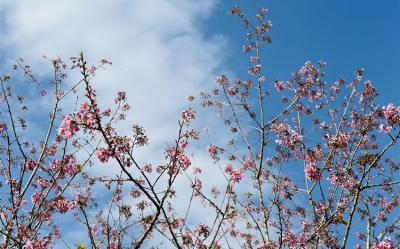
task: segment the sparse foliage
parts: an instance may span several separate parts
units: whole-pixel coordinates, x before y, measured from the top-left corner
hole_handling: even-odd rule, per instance
[[[117,92],[112,107],[101,107],[93,83],[96,71],[112,63],[104,59],[96,66],[90,66],[82,54],[65,62],[59,58],[50,61],[55,75],[49,85],[35,78],[30,67],[20,58],[13,69],[21,72],[31,84],[30,90],[21,92],[44,100],[52,105],[47,120],[41,121],[39,130],[30,122],[41,109],[30,107],[31,103],[14,88],[14,78],[6,74],[1,76],[0,115],[0,231],[3,237],[0,248],[50,248],[63,239],[59,221],[63,217],[74,217],[74,221],[87,235],[87,240],[73,246],[77,248],[148,248],[152,246],[186,248],[347,248],[350,242],[359,244],[355,248],[392,249],[400,246],[399,185],[399,162],[390,156],[400,137],[400,106],[390,103],[380,107],[375,101],[379,93],[371,81],[363,79],[364,69],[357,69],[352,80],[339,79],[332,83],[324,81],[325,62],[312,63],[308,61],[288,79],[270,82],[264,77],[260,47],[272,41],[269,31],[273,25],[267,18],[267,9],[261,8],[253,21],[237,6],[228,12],[243,22],[247,31],[243,51],[251,57],[247,76],[234,78],[224,75],[216,77],[215,88],[187,98],[192,106],[179,114],[175,139],[165,149],[162,155],[154,156],[163,159],[163,163],[141,163],[136,154],[137,149],[146,147],[149,141],[144,128],[134,123],[129,134],[122,134],[117,128],[125,119],[130,108],[124,91]],[[227,144],[216,144],[219,140],[212,131],[200,132],[193,123],[204,124],[205,120],[197,119],[196,111],[201,108],[208,112],[216,112],[230,135]],[[199,166],[190,149],[200,143],[200,139],[209,143],[202,153],[207,154],[214,169],[210,172]],[[70,71],[79,71],[80,79],[72,86],[65,82]],[[208,217],[197,217],[195,211],[200,208],[208,211]],[[104,167],[111,167],[116,171],[111,174],[101,173]],[[275,105],[279,98],[281,107],[279,111],[268,106]],[[218,183],[212,183],[210,175],[218,176]],[[95,198],[94,192],[100,190],[105,195]],[[92,175],[90,168],[100,173]]]

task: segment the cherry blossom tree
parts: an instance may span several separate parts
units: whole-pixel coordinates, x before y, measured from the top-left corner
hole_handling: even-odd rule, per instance
[[[40,127],[46,126],[45,132],[28,125],[40,109],[31,109],[19,91],[23,88],[13,89],[15,79],[5,73],[1,78],[0,159],[1,197],[0,214],[1,248],[52,248],[63,236],[58,221],[70,213],[87,235],[87,241],[73,245],[77,248],[148,248],[152,247],[188,248],[348,248],[350,243],[357,244],[355,248],[392,249],[400,246],[399,185],[399,163],[391,153],[398,151],[396,143],[400,137],[400,106],[391,103],[381,106],[376,103],[378,92],[371,80],[363,80],[364,68],[357,69],[352,80],[338,79],[334,82],[324,81],[325,62],[307,62],[289,78],[270,82],[264,76],[260,48],[272,41],[269,31],[273,25],[267,18],[267,9],[261,8],[252,20],[238,7],[234,7],[228,12],[243,22],[247,30],[243,51],[250,56],[248,74],[242,77],[216,76],[215,88],[187,98],[191,107],[179,113],[175,138],[158,157],[163,159],[162,163],[142,163],[135,152],[140,148],[144,150],[149,142],[144,128],[134,123],[129,134],[119,132],[118,126],[125,118],[130,109],[125,92],[117,92],[112,107],[101,107],[93,82],[96,71],[112,64],[105,59],[95,66],[89,65],[82,53],[66,62],[60,59],[49,60],[53,67],[54,77],[48,86],[35,78],[29,66],[20,58],[14,67],[15,71],[21,71],[31,83],[32,89],[26,94],[45,99],[45,103],[52,103],[48,120],[41,122]],[[219,134],[212,131],[198,129],[206,121],[196,118],[199,111],[216,113],[229,134],[228,142],[220,144]],[[209,155],[212,170],[199,166],[191,150],[203,141],[209,145],[200,152]],[[92,175],[90,169],[101,169],[113,165],[114,174]],[[73,86],[65,82],[69,72],[79,72],[80,78]],[[267,107],[276,103],[281,100],[279,112]],[[93,191],[108,193],[102,198],[95,198]],[[198,217],[198,209],[207,210],[207,217]],[[210,182],[211,175],[217,176],[218,182]],[[179,182],[184,182],[186,187],[181,189]]]

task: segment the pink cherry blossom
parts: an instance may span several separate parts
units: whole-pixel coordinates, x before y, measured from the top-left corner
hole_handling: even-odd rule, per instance
[[[233,166],[231,164],[227,164],[224,169],[225,173],[230,174],[232,174],[233,170]]]
[[[7,128],[6,124],[2,122],[0,122],[0,133],[4,132]]]
[[[276,82],[275,80],[275,87],[279,92],[283,90],[285,87],[284,83],[281,81],[277,80]]]
[[[231,87],[228,87],[227,91],[229,95],[234,96],[236,93],[237,95],[238,89],[238,88],[233,86],[229,86]]]
[[[39,192],[36,192],[32,195],[31,200],[32,198],[32,203],[35,204],[39,203],[42,199],[44,195],[42,191],[37,191]]]
[[[107,149],[103,148],[98,148],[96,151],[96,155],[99,160],[103,163],[107,162],[110,156],[109,151]]]
[[[243,176],[243,169],[240,169],[233,171],[231,174],[233,181],[238,183],[242,180]]]
[[[189,123],[196,118],[196,112],[193,111],[189,109],[190,110],[187,110],[183,111],[181,117],[182,115],[182,120],[186,123],[188,124]]]
[[[75,133],[79,131],[79,128],[75,120],[71,117],[65,117],[62,122],[61,126],[58,130],[58,135],[62,137],[63,138],[71,138]]]
[[[360,232],[356,232],[356,237],[360,240],[365,240],[365,235]]]
[[[315,161],[310,160],[309,162],[308,160],[304,169],[305,174],[307,178],[313,181],[319,181],[321,180],[321,176],[319,170]]]
[[[90,233],[92,236],[96,235],[97,231],[97,227],[96,224],[90,224],[89,227]]]
[[[397,106],[397,107],[393,104],[391,103],[387,105],[382,107],[384,115],[387,119],[387,121],[389,125],[398,124],[400,123],[400,106]]]
[[[200,174],[202,172],[202,168],[198,166],[197,166],[193,168],[194,174]]]
[[[190,160],[186,155],[182,154],[180,155],[179,155],[178,159],[183,168],[186,169],[191,165],[191,161]]]
[[[383,240],[376,244],[376,243],[372,245],[372,249],[393,249],[395,248],[393,243],[389,237],[385,237]]]
[[[255,75],[261,72],[261,66],[262,65],[258,64],[256,65],[255,65],[249,68],[248,73],[251,75]]]
[[[27,240],[23,248],[26,249],[34,249],[34,246],[32,242],[30,241],[32,240]]]
[[[197,177],[192,185],[192,187],[195,191],[194,190],[194,195],[197,196],[199,195],[202,187],[202,183]]]
[[[57,197],[54,201],[54,204],[56,208],[57,208],[60,213],[64,213],[68,211],[69,209],[69,204],[65,197],[61,196]]]
[[[350,190],[354,187],[356,183],[355,181],[344,174],[342,173],[336,173],[338,172],[331,174],[328,178],[329,181],[333,184],[349,190]]]
[[[370,100],[378,95],[377,91],[373,85],[371,81],[370,82],[369,80],[364,83],[364,87],[365,87],[363,92],[361,93],[360,98],[360,102],[365,101],[363,100],[368,99]]]
[[[223,153],[224,151],[225,150],[215,145],[211,144],[212,145],[209,145],[207,149],[208,153],[214,161],[215,160],[219,160],[219,154]]]
[[[188,141],[185,139],[181,140],[179,142],[179,148],[183,150],[188,146]]]
[[[385,133],[390,133],[390,132],[392,128],[392,126],[388,126],[381,124],[379,126],[380,132]]]
[[[215,81],[216,83],[222,86],[223,85],[227,84],[229,82],[228,78],[224,75],[220,75],[222,76],[218,76]]]
[[[210,231],[209,227],[205,224],[200,224],[195,228],[194,232],[196,235],[200,237],[201,236],[206,237],[208,236]]]
[[[25,165],[28,170],[33,170],[35,167],[36,166],[36,162],[32,160],[27,160],[29,161],[26,161]]]
[[[337,136],[333,135],[332,134],[329,138],[328,145],[332,147],[345,148],[347,147],[349,142],[350,136],[350,135],[344,132],[339,132]]]

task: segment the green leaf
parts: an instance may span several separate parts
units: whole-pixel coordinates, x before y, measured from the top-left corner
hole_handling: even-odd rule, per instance
[[[76,249],[87,249],[87,247],[86,247],[81,243],[80,243],[76,245]]]
[[[77,166],[80,173],[81,172],[83,171],[83,165],[78,164]]]

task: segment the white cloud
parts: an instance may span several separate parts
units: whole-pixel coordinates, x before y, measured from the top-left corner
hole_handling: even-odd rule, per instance
[[[5,13],[4,19],[5,27],[2,31],[2,49],[8,50],[7,58],[2,58],[9,61],[21,56],[42,74],[50,71],[47,65],[37,63],[44,54],[51,58],[58,56],[68,58],[84,51],[89,60],[94,63],[104,57],[112,60],[113,66],[98,75],[95,80],[95,86],[102,100],[112,100],[111,93],[124,89],[128,92],[128,96],[133,107],[135,119],[156,135],[150,139],[156,143],[163,140],[159,133],[170,132],[168,124],[175,126],[176,122],[165,122],[175,119],[185,103],[184,97],[205,88],[205,84],[212,81],[214,71],[219,65],[223,56],[224,38],[216,36],[206,39],[200,27],[205,18],[213,10],[214,0],[196,1],[192,0],[180,1],[153,0],[149,1],[88,1],[74,0],[62,1],[40,0],[38,1],[4,1],[2,8]]]
[[[226,40],[221,36],[206,36],[202,28],[215,5],[216,0],[116,0],[112,1],[100,0],[96,1],[84,0],[50,0],[24,1],[3,0],[0,4],[0,13],[2,13],[0,51],[6,51],[0,59],[0,65],[10,65],[18,57],[23,57],[32,67],[37,75],[43,75],[51,72],[49,65],[43,62],[42,55],[46,55],[50,58],[60,56],[66,59],[83,51],[89,61],[94,64],[102,58],[110,59],[113,63],[112,67],[98,73],[94,81],[94,86],[102,103],[111,103],[115,93],[119,90],[127,90],[129,101],[133,108],[124,128],[128,128],[132,122],[139,122],[148,132],[152,146],[141,153],[142,162],[161,161],[163,155],[161,149],[169,142],[173,141],[177,133],[177,120],[186,103],[185,96],[195,95],[201,90],[207,89],[212,82],[226,55]],[[114,166],[100,171],[111,171]],[[184,188],[183,184],[179,182],[179,188]],[[206,126],[213,126],[209,121]],[[42,102],[34,105],[46,104]]]
[[[187,103],[185,97],[189,95],[195,95],[200,91],[208,88],[222,62],[226,48],[226,42],[222,36],[205,37],[203,27],[215,4],[215,0],[152,0],[148,1],[142,0],[131,1],[123,0],[113,1],[69,0],[53,1],[49,0],[27,1],[2,0],[0,7],[4,24],[1,30],[1,51],[8,51],[0,63],[10,66],[17,57],[23,57],[32,67],[35,74],[41,76],[51,73],[50,65],[42,59],[42,55],[46,55],[50,58],[60,56],[66,59],[83,51],[90,62],[94,64],[102,58],[110,59],[113,63],[112,67],[99,71],[93,83],[98,93],[99,103],[104,105],[112,103],[114,95],[119,90],[127,90],[129,102],[133,108],[126,122],[121,123],[123,130],[129,131],[132,121],[144,126],[149,135],[151,146],[159,149],[175,138],[177,131],[177,120],[181,111]],[[47,105],[43,101],[39,103],[35,100],[32,106]],[[72,84],[74,79],[67,81]]]

